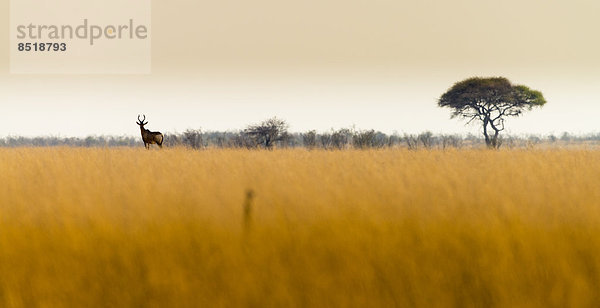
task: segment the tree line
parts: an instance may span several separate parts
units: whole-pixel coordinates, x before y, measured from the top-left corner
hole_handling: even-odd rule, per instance
[[[290,132],[286,129],[278,130],[276,135],[270,137],[269,146],[266,145],[266,139],[254,130],[222,131],[204,131],[200,129],[190,129],[180,133],[165,133],[164,147],[186,147],[192,149],[223,148],[245,148],[249,149],[272,148],[299,148],[337,150],[350,149],[405,148],[414,150],[423,149],[435,149],[485,147],[486,143],[484,138],[478,135],[468,134],[464,135],[454,134],[436,134],[429,132],[414,134],[399,133],[389,134],[373,130],[362,130],[354,128],[344,128],[320,132],[314,130],[303,132]],[[52,147],[57,146],[80,147],[142,147],[143,143],[139,137],[127,136],[48,137],[31,137],[9,136],[0,139],[0,147]],[[566,133],[558,135],[525,135],[513,136],[509,135],[500,137],[498,143],[505,147],[528,147],[544,144],[553,145],[582,144],[586,143],[600,144],[600,134],[577,135]],[[248,127],[255,127],[259,123]]]

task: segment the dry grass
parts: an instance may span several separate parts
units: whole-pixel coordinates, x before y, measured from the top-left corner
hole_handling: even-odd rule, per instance
[[[295,150],[265,151],[221,150],[193,151],[182,149],[151,151],[128,149],[0,149],[0,307],[173,306],[217,307],[352,306],[489,307],[493,306],[584,307],[600,306],[600,152],[587,150],[433,151],[315,151]],[[246,226],[243,214],[247,189],[255,192]]]

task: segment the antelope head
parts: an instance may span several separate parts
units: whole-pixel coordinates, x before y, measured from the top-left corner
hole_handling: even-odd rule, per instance
[[[144,120],[146,119],[145,115],[143,115],[143,119],[140,119],[140,115],[138,115],[138,121],[135,123],[139,125],[142,130],[144,129],[144,125],[148,124],[148,122]]]

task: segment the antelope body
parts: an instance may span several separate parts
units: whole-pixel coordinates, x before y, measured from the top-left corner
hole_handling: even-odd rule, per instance
[[[161,149],[164,138],[161,132],[153,132],[148,130],[144,128],[144,125],[148,124],[147,120],[145,123],[146,118],[144,114],[142,119],[141,120],[139,114],[138,117],[138,121],[136,122],[140,127],[142,138],[146,149],[149,149],[151,144],[157,144]]]

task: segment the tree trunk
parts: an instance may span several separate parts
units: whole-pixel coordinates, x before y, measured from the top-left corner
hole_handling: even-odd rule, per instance
[[[492,138],[492,142],[493,148],[498,149],[499,149],[501,144],[499,142],[499,136],[500,130],[498,130],[494,128],[495,132],[493,137]]]
[[[493,149],[497,149],[500,147],[500,143],[498,142],[500,130],[496,128],[496,127],[488,116],[483,121],[483,133],[485,137],[486,145],[488,148]],[[494,132],[494,133],[491,137],[489,133],[488,132],[488,126],[489,124],[491,128]]]
[[[488,148],[492,148],[496,147],[492,144],[492,141],[488,133],[488,125],[489,121],[486,117],[483,122],[483,132],[485,139],[486,145]]]

